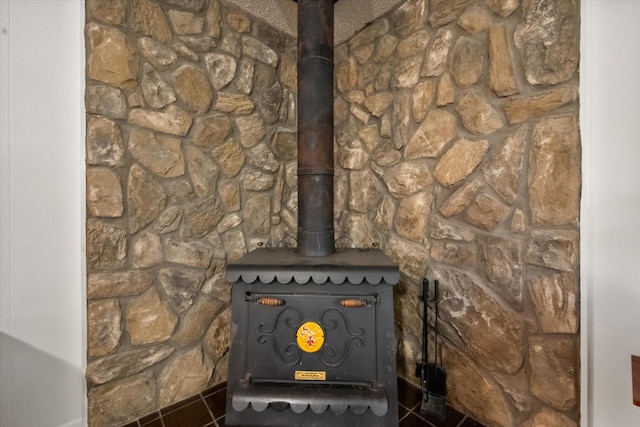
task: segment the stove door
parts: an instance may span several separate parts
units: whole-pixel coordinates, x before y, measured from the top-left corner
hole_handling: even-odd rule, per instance
[[[335,383],[373,385],[377,384],[376,374],[377,370],[376,315],[379,299],[376,294],[346,295],[306,293],[285,294],[279,293],[246,293],[245,302],[248,306],[246,370],[244,378],[256,382],[301,382],[331,384]]]

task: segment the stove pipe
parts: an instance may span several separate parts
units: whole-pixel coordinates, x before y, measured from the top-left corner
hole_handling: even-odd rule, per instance
[[[334,71],[333,54],[334,35],[333,14],[333,0],[297,0],[298,16],[297,64],[298,82],[298,220],[297,249],[300,254],[307,256],[325,256],[335,252],[334,232],[333,183],[334,166],[333,133],[333,75]]]

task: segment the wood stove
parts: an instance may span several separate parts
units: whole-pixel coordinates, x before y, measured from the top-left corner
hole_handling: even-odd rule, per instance
[[[323,257],[307,257],[289,249],[258,249],[227,267],[227,278],[232,284],[232,342],[227,390],[226,426],[393,426],[398,424],[395,347],[393,316],[393,285],[399,281],[399,269],[379,250],[338,249],[334,254]]]
[[[392,427],[398,425],[398,407],[396,377],[396,346],[393,317],[393,286],[399,281],[399,269],[379,249],[336,249],[334,241],[333,204],[333,0],[298,0],[298,223],[297,248],[257,249],[227,266],[226,278],[232,284],[232,325],[225,426],[343,426]]]

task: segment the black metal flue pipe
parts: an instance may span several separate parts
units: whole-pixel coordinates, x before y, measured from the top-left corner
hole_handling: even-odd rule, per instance
[[[333,74],[334,70],[333,55],[334,32],[333,19],[333,0],[297,0],[298,16],[297,66],[298,74],[298,231],[297,238],[298,252],[307,256],[325,256],[335,252],[334,231],[333,180],[334,169],[333,130]]]

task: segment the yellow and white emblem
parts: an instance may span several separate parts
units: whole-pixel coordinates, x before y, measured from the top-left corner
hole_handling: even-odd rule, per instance
[[[304,351],[310,353],[317,352],[322,346],[324,342],[324,332],[321,326],[315,322],[309,321],[302,324],[298,329],[296,335],[298,346]]]

